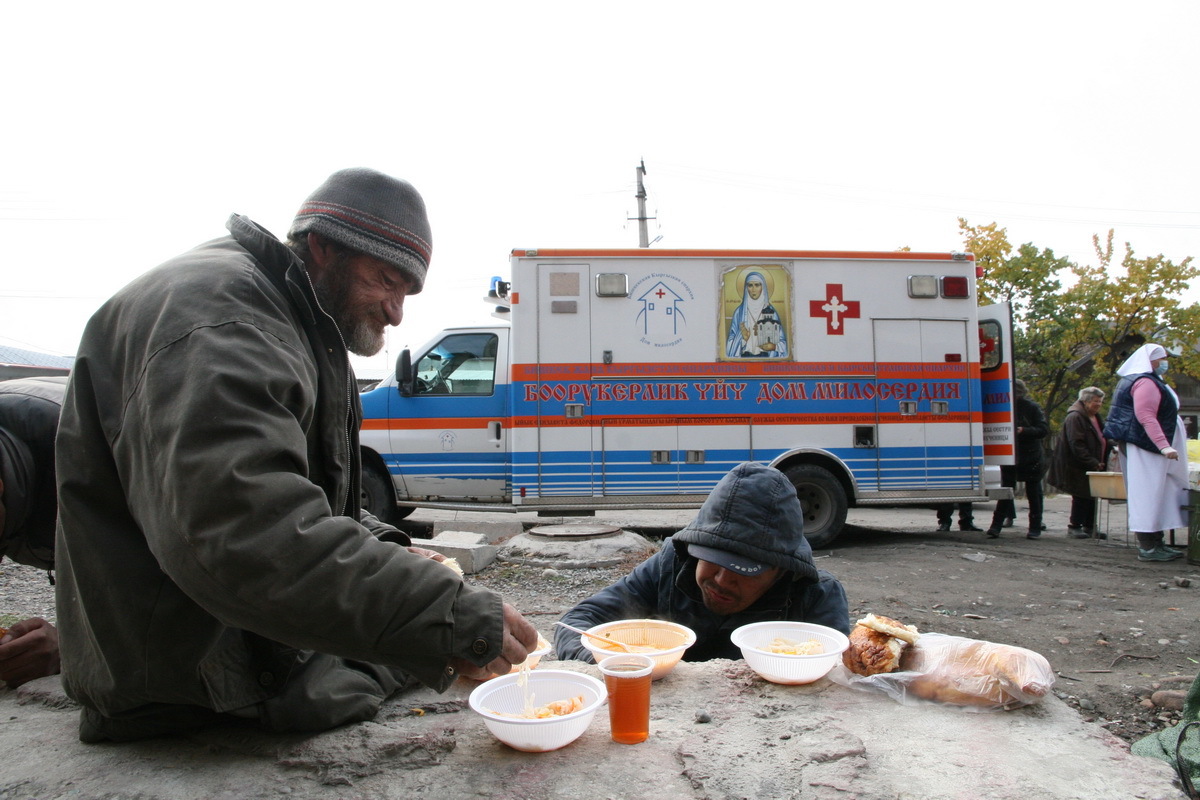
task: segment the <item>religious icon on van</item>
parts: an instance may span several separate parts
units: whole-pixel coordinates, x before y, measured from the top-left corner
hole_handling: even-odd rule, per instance
[[[789,359],[789,323],[791,316],[791,276],[784,266],[779,264],[760,264],[735,267],[723,272],[721,278],[721,302],[722,324],[719,329],[725,332],[724,342],[719,344],[723,360],[752,358]]]

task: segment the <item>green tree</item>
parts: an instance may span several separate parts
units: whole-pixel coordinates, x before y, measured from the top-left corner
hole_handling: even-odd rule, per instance
[[[1200,307],[1181,305],[1180,295],[1200,272],[1190,256],[1177,264],[1160,255],[1139,259],[1128,242],[1120,264],[1114,264],[1113,230],[1102,247],[1098,236],[1093,237],[1097,264],[1081,266],[1027,242],[1014,250],[1004,229],[994,224],[972,225],[960,217],[959,224],[966,245],[984,271],[978,290],[980,303],[1009,302],[1013,309],[1015,373],[1027,382],[1032,397],[1041,404],[1056,428],[1082,387],[1096,384],[1110,393],[1115,384],[1115,370],[1133,349],[1150,340],[1185,349],[1185,357],[1173,360],[1173,369],[1193,377],[1200,374],[1200,358],[1191,347],[1200,340]]]

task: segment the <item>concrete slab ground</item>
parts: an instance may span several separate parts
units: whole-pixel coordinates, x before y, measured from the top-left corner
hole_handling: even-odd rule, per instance
[[[191,800],[195,798],[295,798],[329,800],[352,798],[634,798],[641,800],[693,798],[856,798],[860,800],[1032,800],[1058,798],[1173,800],[1181,796],[1165,763],[1130,755],[1122,743],[1098,726],[1082,724],[1077,714],[1051,694],[1038,706],[1006,712],[968,713],[942,706],[905,707],[884,696],[854,691],[824,679],[809,686],[780,686],[763,681],[739,660],[682,664],[652,688],[651,737],[634,747],[611,742],[606,709],[601,709],[581,738],[561,750],[538,754],[517,752],[497,742],[464,701],[476,684],[462,680],[443,696],[423,689],[391,700],[376,720],[313,736],[268,735],[242,727],[213,729],[186,737],[123,744],[83,745],[76,739],[77,713],[61,695],[56,678],[41,679],[15,692],[0,692],[0,747],[7,755],[0,776],[0,798],[104,798],[108,800]],[[538,668],[596,673],[595,667],[577,662],[547,662]]]

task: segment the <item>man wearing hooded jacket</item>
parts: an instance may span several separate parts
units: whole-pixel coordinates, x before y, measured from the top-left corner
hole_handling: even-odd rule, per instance
[[[803,534],[803,514],[793,486],[781,472],[753,461],[738,465],[717,484],[692,522],[664,542],[660,550],[622,579],[575,606],[561,620],[579,629],[621,619],[659,618],[685,625],[697,634],[696,642],[683,655],[685,661],[703,661],[715,658],[739,659],[742,653],[729,639],[735,628],[754,622],[784,620],[816,623],[850,633],[848,604],[843,587],[832,575],[815,567],[810,546]],[[578,635],[559,626],[555,633],[555,649],[559,659],[595,660]]]
[[[360,510],[359,398],[347,351],[371,356],[382,347],[385,327],[399,324],[405,298],[422,289],[432,247],[424,201],[411,185],[373,170],[352,168],[332,174],[299,208],[286,245],[244,216],[230,217],[227,236],[212,240],[137,278],[96,311],[84,332],[62,415],[57,444],[60,519],[56,555],[64,689],[83,707],[79,734],[82,741],[125,740],[181,731],[238,718],[272,731],[316,731],[373,717],[387,697],[414,680],[441,691],[462,674],[479,678],[521,662],[537,642],[534,627],[493,592],[471,587],[428,554],[409,550],[409,537]]]
[[[54,541],[57,504],[54,459],[54,441],[67,380],[57,375],[0,381],[0,554],[18,563],[49,571],[54,568]],[[45,619],[35,617],[12,624],[6,634],[0,635],[0,680],[14,688],[31,680],[58,673],[60,660],[57,628]]]

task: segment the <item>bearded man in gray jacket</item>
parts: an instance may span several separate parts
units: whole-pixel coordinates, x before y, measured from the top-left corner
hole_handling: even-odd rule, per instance
[[[400,324],[405,297],[421,291],[432,248],[424,202],[410,184],[372,170],[350,169],[333,174],[298,210],[286,245],[248,219],[234,214],[227,224],[229,235],[210,241],[139,277],[102,306],[85,328],[62,415],[57,444],[60,519],[56,555],[64,688],[83,707],[79,737],[85,741],[128,740],[241,718],[273,731],[314,731],[372,718],[386,698],[414,680],[443,691],[459,676],[506,672],[536,645],[536,630],[493,592],[467,586],[428,552],[410,550],[408,537],[359,509],[361,410],[348,352],[371,356],[382,348],[385,326]]]

